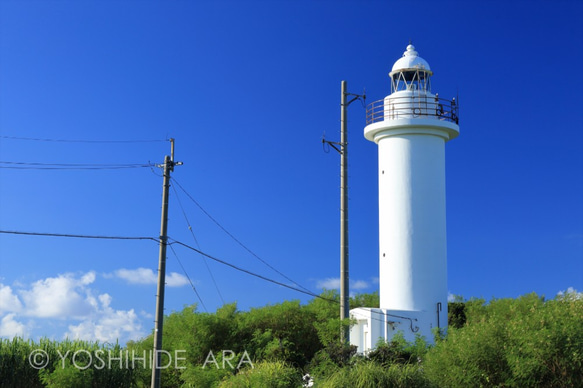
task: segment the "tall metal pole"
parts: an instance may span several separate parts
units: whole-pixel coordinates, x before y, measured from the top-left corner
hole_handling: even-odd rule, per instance
[[[153,358],[151,387],[156,388],[160,388],[160,372],[163,329],[164,307],[165,280],[166,264],[167,235],[168,213],[168,201],[170,182],[170,172],[173,171],[174,163],[170,156],[166,155],[163,168],[163,183],[162,206],[161,224],[159,248],[159,257],[158,278],[156,304],[156,313],[154,337]],[[170,139],[172,150],[172,155],[174,148],[174,139]]]
[[[347,82],[342,80],[341,85],[341,174],[341,182],[340,237],[340,315],[341,321],[349,317],[349,258],[348,233],[348,176],[347,169],[348,165],[347,118]],[[349,327],[345,326],[341,332],[341,342],[349,343]]]

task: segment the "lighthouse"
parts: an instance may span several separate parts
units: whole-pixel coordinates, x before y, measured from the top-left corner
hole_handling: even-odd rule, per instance
[[[357,345],[359,354],[374,348],[379,339],[390,341],[398,331],[410,342],[418,335],[424,336],[427,342],[432,343],[436,329],[442,331],[447,327],[447,257],[446,232],[445,143],[459,135],[457,100],[444,100],[431,91],[432,72],[428,62],[421,58],[413,45],[409,44],[402,57],[395,62],[390,72],[391,92],[388,96],[367,106],[366,125],[363,137],[378,144],[379,225],[379,286],[380,308],[357,308],[350,311],[351,317],[357,322],[350,330],[351,345]]]

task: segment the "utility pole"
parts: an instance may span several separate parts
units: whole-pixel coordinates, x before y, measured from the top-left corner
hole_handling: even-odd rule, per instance
[[[348,232],[348,154],[347,127],[347,82],[342,80],[341,85],[341,144],[342,148],[341,157],[341,183],[340,187],[341,191],[340,211],[341,215],[340,220],[340,314],[340,319],[342,323],[349,317],[349,255]],[[349,342],[349,327],[342,326],[341,341],[347,343]]]
[[[326,143],[340,153],[341,157],[341,168],[340,175],[341,179],[340,186],[341,193],[340,194],[340,318],[342,322],[349,317],[349,255],[348,232],[348,154],[347,123],[347,107],[354,101],[358,99],[366,100],[365,94],[360,95],[352,94],[347,92],[347,81],[341,81],[341,143],[328,141],[324,139],[321,142]],[[343,327],[341,334],[341,341],[344,343],[349,343],[349,327]],[[347,102],[347,96],[354,96],[351,100]]]
[[[158,277],[156,301],[156,312],[154,338],[153,357],[151,388],[160,388],[160,372],[163,329],[164,307],[165,280],[166,264],[167,235],[168,213],[168,202],[170,182],[170,174],[174,169],[174,165],[181,165],[182,162],[174,163],[174,139],[171,137],[171,156],[165,155],[164,165],[157,165],[163,168],[163,182],[162,205],[161,224],[159,244],[159,256]]]

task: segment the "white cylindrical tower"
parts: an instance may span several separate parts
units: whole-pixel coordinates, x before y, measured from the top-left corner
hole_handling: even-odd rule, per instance
[[[390,73],[392,93],[383,100],[370,104],[367,110],[367,125],[364,130],[365,138],[378,144],[379,164],[379,259],[380,309],[419,312],[416,323],[426,337],[431,334],[432,328],[447,326],[447,272],[445,190],[445,143],[459,135],[457,104],[455,100],[446,101],[431,93],[430,80],[432,73],[428,63],[418,55],[414,46],[410,44],[402,57],[396,61]]]

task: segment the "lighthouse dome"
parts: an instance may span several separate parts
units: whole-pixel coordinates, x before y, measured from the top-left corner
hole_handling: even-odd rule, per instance
[[[401,71],[407,69],[415,69],[424,70],[430,72],[431,70],[429,65],[427,61],[422,58],[418,56],[418,53],[413,45],[409,44],[407,48],[402,57],[395,62],[392,68],[391,74],[397,71]]]
[[[412,44],[409,44],[402,57],[395,62],[389,75],[391,79],[391,89],[393,93],[406,90],[426,93],[430,93],[430,78],[433,74],[427,61],[420,57]]]

